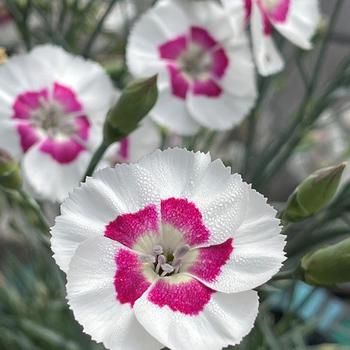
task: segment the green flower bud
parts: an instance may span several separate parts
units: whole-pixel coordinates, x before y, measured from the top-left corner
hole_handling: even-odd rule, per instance
[[[22,181],[19,168],[17,163],[5,150],[0,150],[0,185],[6,189],[17,190],[22,186]]]
[[[333,286],[340,283],[350,282],[350,238],[338,243],[318,250],[303,257],[301,265],[304,275],[304,281],[312,285],[325,286]]]
[[[294,191],[289,198],[287,203],[287,207],[283,213],[283,220],[291,222],[296,222],[302,220],[315,214],[325,207],[330,201],[336,192],[344,169],[347,164],[343,163],[337,166],[320,169],[306,178]]]
[[[137,128],[139,123],[150,111],[154,106],[158,97],[157,80],[157,76],[153,76],[150,78],[137,80],[128,85],[123,91],[121,96],[114,107],[110,111],[107,117],[104,128],[104,139],[106,144],[110,144],[128,135]]]

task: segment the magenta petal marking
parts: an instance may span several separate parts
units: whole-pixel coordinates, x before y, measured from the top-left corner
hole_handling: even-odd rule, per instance
[[[284,22],[286,21],[289,10],[290,4],[290,0],[280,0],[280,2],[273,10],[269,11],[268,10],[268,15],[273,21],[280,22]]]
[[[14,113],[12,117],[14,119],[28,119],[31,117],[31,113],[35,110],[39,108],[40,104],[40,98],[47,100],[48,98],[48,93],[47,89],[43,89],[38,92],[28,92],[18,95],[15,102],[13,106]]]
[[[153,288],[150,291],[148,295],[148,300],[154,304],[160,307],[168,306],[172,311],[176,312],[176,311],[186,315],[193,316],[197,315],[204,309],[205,305],[209,302],[214,291],[204,285],[197,280],[193,280],[177,284],[168,283],[163,279],[157,281]]]
[[[57,101],[60,105],[64,106],[65,110],[65,112],[77,112],[82,111],[82,107],[80,103],[78,101],[74,92],[69,88],[57,83],[54,84],[53,95],[53,99]]]
[[[263,27],[263,31],[265,36],[270,36],[272,33],[273,29],[269,15],[268,11],[267,11],[261,1],[262,0],[257,0],[258,2],[257,4],[261,13]]]
[[[197,207],[186,199],[177,198],[169,198],[161,201],[161,211],[162,223],[171,225],[176,229],[183,233],[186,243],[190,245],[194,245],[207,242],[210,234],[207,228],[204,226],[201,213]]]
[[[199,254],[195,263],[189,268],[188,272],[189,272],[205,281],[209,282],[213,282],[220,275],[221,269],[226,263],[229,260],[230,256],[234,249],[233,246],[233,239],[228,239],[227,241],[221,244],[203,248],[199,248]]]
[[[87,141],[89,137],[90,127],[90,123],[87,117],[85,116],[75,117],[75,122],[77,129],[77,133],[79,136],[81,140]]]
[[[4,13],[0,13],[0,25],[6,25],[12,22],[13,20],[12,16],[4,9]]]
[[[196,95],[201,95],[209,97],[217,97],[221,95],[222,91],[221,87],[217,85],[217,84],[214,80],[210,79],[209,79],[205,81],[195,81],[193,85],[193,94]]]
[[[271,21],[274,22],[285,22],[287,18],[289,10],[290,0],[280,0],[280,3],[276,5],[275,9],[270,10],[266,9],[261,0],[258,0],[258,5],[262,14],[263,21],[264,33],[266,36],[270,36],[272,34],[273,28]]]
[[[229,62],[228,56],[226,54],[224,49],[221,48],[216,50],[212,53],[213,60],[212,69],[213,74],[218,78],[222,78],[228,66]]]
[[[161,58],[163,59],[176,60],[183,52],[186,49],[187,45],[187,38],[184,36],[180,36],[163,44],[159,46],[159,53]]]
[[[125,137],[127,138],[122,139],[120,143],[120,147],[118,151],[119,158],[124,161],[128,161],[129,157],[129,151],[130,145],[129,138]]]
[[[124,214],[119,216],[108,224],[105,229],[104,235],[109,238],[119,242],[124,245],[131,248],[137,242],[139,238],[146,234],[150,234],[159,235],[158,216],[157,209],[155,205],[150,205],[135,213],[129,214]]]
[[[269,18],[266,14],[263,14],[263,19],[264,33],[266,36],[270,36],[271,35],[273,31],[273,27]]]
[[[189,88],[189,83],[185,76],[181,71],[180,69],[173,65],[168,65],[167,67],[170,75],[170,79],[171,83],[172,93],[176,96],[182,99],[185,99]]]
[[[20,141],[21,147],[23,152],[26,152],[28,149],[39,141],[39,137],[35,129],[31,126],[25,123],[21,123],[17,125],[17,131],[20,137]]]
[[[193,42],[201,46],[205,49],[209,49],[217,45],[218,43],[209,33],[206,29],[199,27],[195,26],[191,27],[191,38]]]
[[[247,22],[251,16],[252,10],[252,0],[244,0],[245,12],[245,16]]]
[[[66,164],[70,163],[76,159],[80,152],[84,151],[84,147],[78,143],[72,140],[60,141],[55,140],[48,137],[40,146],[40,151],[49,155],[60,164]]]
[[[150,283],[145,277],[142,272],[142,264],[136,254],[132,252],[125,249],[119,249],[115,257],[115,262],[117,267],[116,272],[114,278],[114,285],[116,293],[116,296],[120,303],[123,304],[129,303],[133,307],[136,300],[140,298],[150,285]]]

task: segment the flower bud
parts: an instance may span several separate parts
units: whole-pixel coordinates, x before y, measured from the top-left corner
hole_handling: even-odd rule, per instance
[[[17,162],[5,151],[0,149],[0,186],[5,187],[3,188],[14,190],[18,190],[22,185],[22,181],[19,168]]]
[[[297,187],[288,199],[287,207],[283,213],[283,220],[291,222],[295,222],[302,220],[315,214],[325,207],[330,201],[336,192],[338,186],[344,169],[347,164],[343,163],[341,165],[321,169],[310,175]]]
[[[340,283],[350,282],[350,238],[338,243],[318,250],[303,257],[301,264],[305,282],[313,285],[324,286],[333,286]]]
[[[157,80],[157,76],[153,76],[150,78],[137,80],[128,85],[123,91],[121,96],[114,107],[110,111],[107,117],[104,128],[104,138],[106,143],[109,144],[128,135],[137,128],[140,121],[148,114],[155,104],[158,97]]]

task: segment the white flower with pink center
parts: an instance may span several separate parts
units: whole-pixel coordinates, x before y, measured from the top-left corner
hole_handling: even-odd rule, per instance
[[[319,0],[221,0],[224,5],[232,15],[233,23],[241,20],[250,21],[254,56],[259,73],[263,75],[268,75],[276,73],[280,71],[284,68],[284,61],[274,43],[272,36],[274,28],[294,44],[304,49],[311,49],[312,45],[311,40],[320,21]]]
[[[21,161],[26,181],[37,197],[54,201],[62,201],[73,188],[78,185],[91,157],[92,153],[100,141],[103,121],[113,101],[114,93],[112,84],[100,65],[69,54],[60,48],[48,45],[36,47],[31,53],[12,57],[4,64],[0,66],[0,148],[4,148]]]
[[[127,47],[127,61],[131,73],[138,77],[148,76],[155,73],[159,73],[159,99],[152,113],[153,119],[161,125],[180,135],[189,135],[194,134],[202,127],[220,130],[226,130],[241,122],[254,104],[256,92],[254,66],[252,62],[248,41],[242,30],[238,30],[233,35],[230,20],[222,7],[215,3],[207,1],[163,0],[149,10],[136,24],[130,35]]]
[[[176,350],[212,350],[239,343],[252,328],[258,311],[258,293],[252,290],[270,279],[280,268],[284,259],[285,238],[280,233],[279,220],[275,218],[276,211],[266,203],[266,199],[244,182],[238,174],[232,175],[219,159],[212,162],[209,154],[195,153],[180,149],[169,149],[165,151],[157,151],[145,157],[137,164],[124,164],[101,170],[80,187],[72,192],[61,208],[62,215],[58,217],[52,231],[51,241],[55,260],[67,276],[67,298],[76,318],[83,326],[86,333],[109,349],[152,350],[166,347]]]

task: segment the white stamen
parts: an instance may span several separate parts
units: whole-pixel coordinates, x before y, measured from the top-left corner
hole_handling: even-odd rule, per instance
[[[188,252],[190,250],[190,246],[186,244],[186,245],[181,246],[177,247],[177,249],[175,251],[174,256],[175,258],[179,258],[179,259],[184,257]]]
[[[183,259],[190,249],[190,246],[187,244],[179,244],[174,251],[166,249],[167,255],[164,255],[164,250],[163,245],[157,244],[153,246],[151,254],[140,254],[140,260],[144,263],[150,263],[154,264],[154,272],[162,277],[166,276],[173,273],[179,273],[181,267],[183,262]]]
[[[157,255],[163,254],[163,247],[160,245],[155,245],[153,248],[153,252],[156,256]]]
[[[177,258],[172,262],[172,266],[174,267],[174,272],[175,274],[178,273],[180,268],[182,264],[182,259]]]
[[[157,263],[156,270],[155,270],[158,275],[161,267],[161,265],[162,265],[166,263],[166,259],[164,255],[159,255],[157,259]]]
[[[171,265],[167,263],[165,263],[161,265],[161,267],[163,271],[161,275],[161,277],[163,277],[170,273],[172,273],[174,271],[174,267]]]
[[[173,260],[172,265],[175,269],[176,268],[180,266],[182,262],[182,260],[178,258],[177,258]]]
[[[139,254],[139,258],[141,262],[146,263],[154,263],[156,262],[156,258],[152,255],[145,254],[141,254],[140,256]]]

